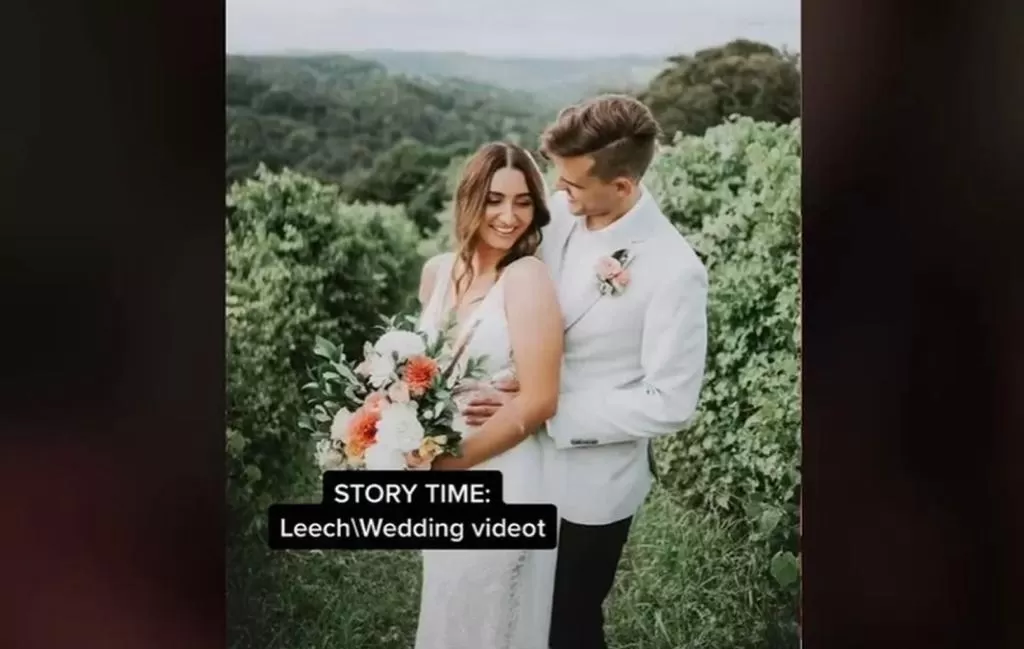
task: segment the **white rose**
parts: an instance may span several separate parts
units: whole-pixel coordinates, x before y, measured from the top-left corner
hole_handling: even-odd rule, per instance
[[[374,348],[377,353],[391,359],[392,354],[396,354],[399,362],[412,356],[424,354],[426,349],[424,339],[417,333],[405,331],[390,331],[382,336],[377,342]]]
[[[388,399],[394,403],[407,403],[410,399],[410,392],[407,384],[403,381],[397,381],[388,388]]]
[[[370,376],[370,362],[368,359],[364,359],[361,363],[354,368],[354,373],[360,376]]]
[[[320,440],[317,444],[316,453],[316,457],[318,465],[322,471],[341,469],[344,465],[345,459],[344,455],[333,446],[329,440]]]
[[[410,452],[419,448],[424,436],[424,429],[417,416],[417,409],[414,403],[397,403],[388,405],[382,412],[380,420],[377,425],[377,444],[387,446],[402,452]]]
[[[402,451],[381,443],[375,443],[364,453],[364,460],[366,469],[371,470],[398,470],[407,468],[406,465],[405,457]]]
[[[374,354],[368,360],[368,366],[369,380],[373,387],[378,388],[383,385],[394,376],[395,367],[394,363],[390,357],[381,355]]]
[[[348,425],[351,418],[352,414],[348,409],[342,407],[335,415],[330,428],[330,439],[345,442],[348,438]]]

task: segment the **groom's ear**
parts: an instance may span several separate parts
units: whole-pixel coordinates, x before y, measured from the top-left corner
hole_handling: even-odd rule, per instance
[[[626,177],[619,177],[612,181],[612,184],[617,194],[623,198],[631,195],[636,185],[635,181]]]

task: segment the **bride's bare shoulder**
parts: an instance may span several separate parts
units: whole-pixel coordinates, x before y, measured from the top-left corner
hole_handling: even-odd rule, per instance
[[[435,255],[427,260],[424,264],[421,273],[418,297],[421,304],[426,304],[432,293],[437,280],[440,268],[453,256],[453,253],[447,252]]]
[[[536,256],[527,256],[513,262],[506,270],[504,297],[505,308],[511,327],[522,327],[533,329],[539,326],[544,329],[550,323],[552,331],[558,329],[556,323],[561,321],[561,311],[558,307],[558,301],[554,281],[546,264]]]
[[[516,287],[521,287],[525,289],[536,288],[540,285],[552,284],[552,279],[548,268],[544,261],[532,254],[518,259],[509,265],[505,272],[507,276],[506,283]]]

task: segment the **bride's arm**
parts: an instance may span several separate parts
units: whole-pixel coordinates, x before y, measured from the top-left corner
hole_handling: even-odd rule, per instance
[[[504,279],[505,307],[513,358],[520,389],[516,397],[504,405],[473,435],[462,443],[462,457],[441,456],[434,461],[434,468],[445,470],[470,468],[516,446],[554,415],[557,407],[563,348],[563,322],[553,283],[547,269],[539,259],[529,257],[518,261],[508,268]]]

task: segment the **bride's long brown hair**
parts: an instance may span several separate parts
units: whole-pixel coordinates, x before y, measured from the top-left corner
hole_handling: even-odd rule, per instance
[[[473,257],[479,244],[479,232],[484,222],[486,210],[486,201],[493,175],[502,168],[513,168],[523,172],[533,207],[533,220],[525,231],[501,259],[496,267],[498,273],[517,259],[535,254],[542,240],[542,228],[550,223],[551,218],[547,206],[543,180],[535,164],[526,150],[516,144],[504,142],[492,142],[481,147],[466,163],[455,192],[453,214],[456,263],[452,267],[452,280],[455,286],[455,308],[457,309],[474,278]]]

